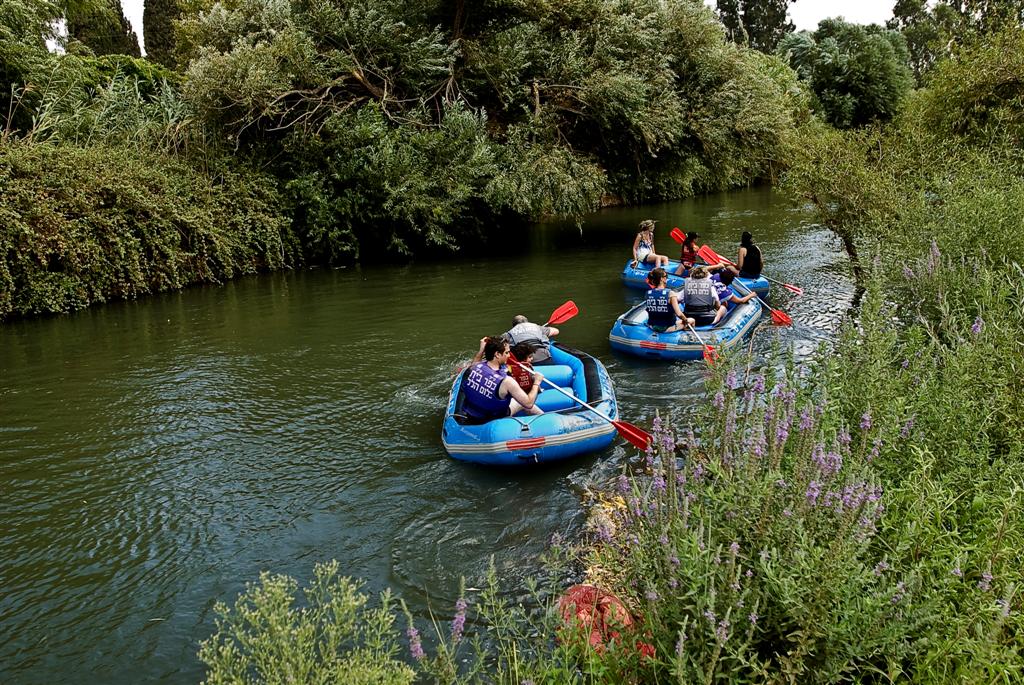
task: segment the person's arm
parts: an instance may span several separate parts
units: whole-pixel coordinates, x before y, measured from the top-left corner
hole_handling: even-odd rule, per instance
[[[679,300],[679,293],[676,291],[672,291],[669,297],[671,306],[676,316],[680,318],[685,318],[684,314],[681,307]]]
[[[546,337],[550,338],[559,335],[559,329],[554,327],[546,326],[542,328],[545,333]]]
[[[502,382],[502,386],[506,391],[506,396],[510,395],[514,399],[527,410],[533,408],[537,397],[540,391],[541,379],[544,377],[538,372],[531,370],[533,377],[533,384],[529,392],[525,392],[511,376],[507,376]]]
[[[482,361],[484,357],[484,350],[486,342],[486,337],[480,340],[479,348],[477,352],[472,359],[472,363],[476,363]]]
[[[639,246],[640,240],[640,233],[637,233],[634,242],[632,249],[633,256],[635,261],[638,261],[638,257],[637,252]]]
[[[744,260],[747,250],[745,247],[740,247],[738,253],[738,257],[736,265],[737,272],[742,271],[743,264]]]

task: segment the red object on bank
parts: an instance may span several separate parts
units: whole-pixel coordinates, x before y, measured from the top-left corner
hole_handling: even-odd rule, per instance
[[[559,611],[567,628],[574,628],[587,638],[590,645],[596,652],[601,653],[610,642],[620,640],[622,633],[630,634],[636,631],[635,620],[623,603],[613,595],[591,585],[576,585],[569,588],[559,600]],[[638,639],[634,644],[638,653],[647,658],[653,658],[655,654],[655,647]]]

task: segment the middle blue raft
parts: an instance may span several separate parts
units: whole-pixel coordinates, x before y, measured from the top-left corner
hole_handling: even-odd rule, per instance
[[[617,319],[608,335],[611,347],[616,350],[642,357],[669,360],[694,360],[702,358],[705,345],[711,345],[721,352],[739,344],[747,333],[755,326],[761,315],[762,305],[756,298],[746,303],[733,306],[717,326],[700,326],[695,328],[698,338],[688,329],[667,333],[657,333],[647,325],[646,301],[639,303]],[[741,297],[750,292],[748,288],[734,281],[731,287]]]

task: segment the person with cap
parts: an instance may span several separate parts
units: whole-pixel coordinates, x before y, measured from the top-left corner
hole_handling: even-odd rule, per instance
[[[542,326],[529,322],[526,316],[520,314],[513,317],[512,328],[505,332],[502,337],[514,346],[527,341],[535,348],[533,363],[545,363],[551,358],[550,349],[550,339],[560,333],[557,328],[549,326]]]
[[[700,235],[694,231],[690,231],[685,234],[685,239],[681,246],[680,264],[674,272],[676,276],[686,276],[697,260],[698,256],[696,240]]]
[[[655,268],[668,266],[669,260],[667,256],[656,254],[654,244],[654,236],[655,220],[647,219],[640,223],[638,232],[633,245],[634,266],[649,263]]]

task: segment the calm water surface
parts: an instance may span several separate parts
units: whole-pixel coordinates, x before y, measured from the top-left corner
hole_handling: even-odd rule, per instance
[[[263,276],[84,311],[71,316],[0,324],[0,683],[197,683],[204,675],[195,651],[213,629],[213,602],[232,601],[263,569],[309,579],[315,562],[337,558],[348,575],[365,578],[370,591],[392,586],[419,616],[450,613],[462,577],[478,585],[491,555],[512,592],[536,569],[536,559],[554,533],[574,535],[585,520],[580,495],[616,474],[635,454],[618,444],[602,453],[536,471],[494,471],[451,461],[440,447],[439,430],[452,374],[474,352],[480,335],[503,332],[517,312],[539,321],[568,298],[582,311],[562,328],[561,339],[602,359],[616,382],[622,418],[646,426],[656,411],[685,411],[701,396],[701,363],[656,363],[611,354],[606,337],[614,318],[640,297],[618,281],[640,219],[658,218],[657,251],[678,256],[667,232],[673,226],[701,231],[702,241],[733,257],[741,230],[752,229],[774,277],[803,285],[808,295],[798,299],[776,287],[771,300],[797,321],[791,330],[761,325],[753,337],[755,352],[765,353],[776,339],[805,355],[835,334],[852,297],[851,277],[837,240],[766,189],[596,214],[583,224],[536,226],[523,252],[439,264],[310,271]]]

